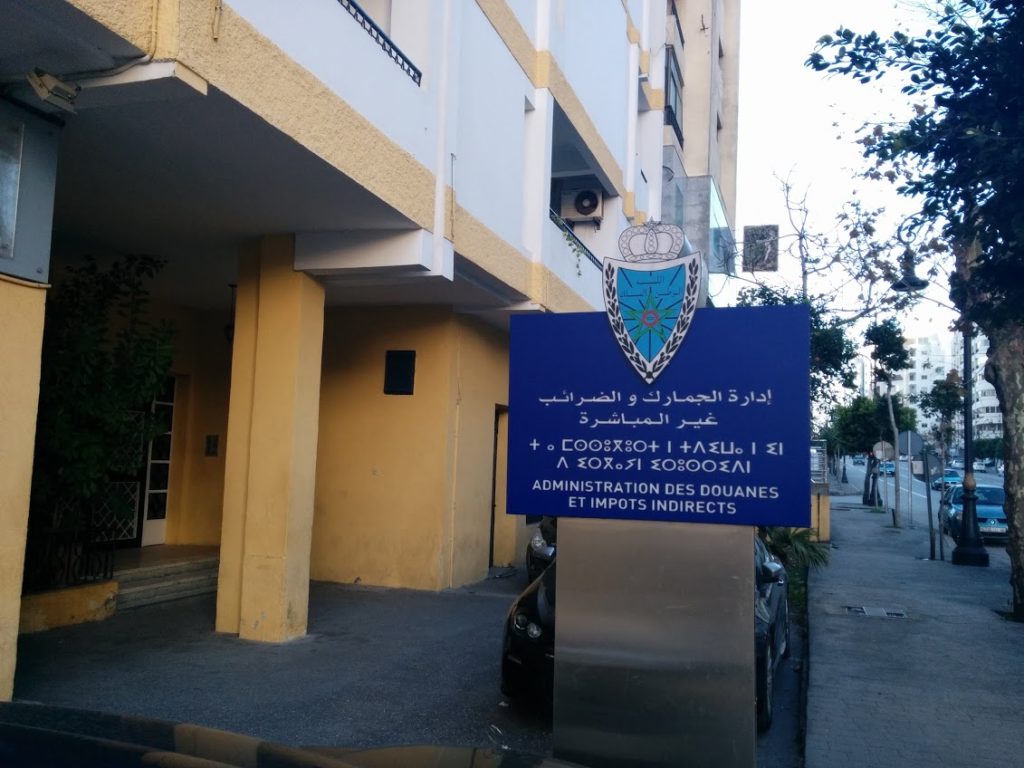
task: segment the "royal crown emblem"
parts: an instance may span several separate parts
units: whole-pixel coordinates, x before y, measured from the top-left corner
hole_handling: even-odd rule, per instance
[[[682,255],[685,238],[683,231],[677,226],[651,222],[626,229],[620,236],[618,242],[622,260],[605,258],[603,270],[605,310],[613,332],[627,359],[647,384],[651,384],[666,368],[685,338],[696,310],[701,278],[702,263],[699,252]]]

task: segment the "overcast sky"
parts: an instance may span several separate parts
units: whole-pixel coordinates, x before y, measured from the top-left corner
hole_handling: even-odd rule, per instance
[[[746,0],[741,10],[740,132],[738,162],[737,235],[741,238],[744,225],[779,224],[781,238],[790,233],[779,178],[787,179],[800,194],[806,194],[815,230],[829,230],[844,202],[857,194],[868,207],[885,206],[894,212],[911,210],[910,203],[899,198],[887,184],[872,184],[857,177],[866,167],[858,145],[853,143],[857,127],[873,118],[882,119],[893,113],[900,114],[907,99],[899,93],[899,81],[884,78],[873,85],[863,85],[848,78],[828,77],[803,66],[817,39],[844,25],[860,33],[875,30],[885,34],[897,28],[922,29],[922,17],[911,0]],[[944,331],[951,315],[924,304],[913,323],[907,318],[905,324],[916,333],[931,330]],[[938,299],[946,300],[946,286],[931,290]],[[743,282],[730,279],[730,289],[742,288]],[[798,275],[796,264],[788,264],[789,274]]]

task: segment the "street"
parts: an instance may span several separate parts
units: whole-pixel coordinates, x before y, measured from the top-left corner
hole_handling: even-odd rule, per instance
[[[900,506],[902,525],[909,528],[928,527],[928,501],[930,496],[932,521],[935,534],[935,555],[938,559],[943,553],[947,557],[955,544],[948,535],[940,542],[938,520],[941,491],[931,489],[930,485],[919,479],[910,477],[910,463],[902,461],[895,462],[900,484]],[[879,474],[879,493],[885,509],[892,509],[895,497],[895,477]],[[859,489],[863,488],[866,466],[855,465],[846,457],[847,482]],[[993,485],[1003,487],[1003,477],[993,472],[975,472],[975,478],[978,485]],[[998,544],[987,544],[986,548],[990,556],[1008,558],[1005,548]],[[912,490],[908,495],[908,486]]]

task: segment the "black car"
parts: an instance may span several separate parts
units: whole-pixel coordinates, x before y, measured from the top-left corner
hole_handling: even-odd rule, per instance
[[[773,699],[774,677],[779,664],[783,658],[788,658],[791,650],[788,593],[788,575],[782,563],[773,555],[759,538],[755,535],[755,651],[756,673],[756,707],[758,730],[765,731],[771,725],[773,714]]]
[[[528,699],[547,709],[551,707],[553,689],[555,642],[555,603],[557,562],[553,563],[524,590],[513,603],[506,618],[502,660],[501,691],[513,699]],[[773,711],[772,700],[775,674],[781,659],[788,657],[790,649],[789,634],[788,576],[783,565],[767,548],[759,538],[754,538],[755,592],[754,634],[756,669],[756,707],[758,728],[763,731],[771,725]]]
[[[556,565],[553,561],[514,601],[506,618],[502,662],[501,689],[503,694],[513,699],[531,699],[550,709],[553,694],[556,579]]]
[[[555,556],[557,532],[557,518],[546,516],[541,519],[537,528],[527,545],[525,559],[527,575],[530,582],[534,580],[551,564]]]

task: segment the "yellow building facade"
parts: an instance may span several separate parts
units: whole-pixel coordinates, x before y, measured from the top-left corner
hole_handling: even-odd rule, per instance
[[[139,511],[119,547],[205,545],[220,551],[215,629],[257,640],[280,641],[306,633],[309,580],[437,590],[480,581],[491,567],[521,563],[530,527],[504,513],[504,438],[508,414],[508,317],[517,312],[592,311],[601,308],[600,261],[624,227],[650,219],[687,223],[664,182],[667,152],[683,176],[710,177],[731,226],[735,189],[736,72],[718,72],[719,50],[736,51],[738,3],[629,0],[553,4],[489,0],[313,2],[294,7],[256,1],[0,0],[0,12],[25,45],[1,52],[5,129],[41,120],[57,135],[43,263],[0,268],[0,638],[0,699],[13,693],[47,289],[87,253],[105,259],[132,253],[154,254],[167,262],[151,287],[153,312],[175,327],[172,383],[154,405],[172,416],[164,453],[151,451],[134,492]],[[687,99],[711,107],[727,130],[699,157],[684,156],[679,106]],[[35,176],[36,157],[8,152],[8,190]],[[667,123],[671,68],[687,70],[687,90]],[[689,231],[699,230],[708,210],[689,208]],[[598,204],[581,212],[577,201],[584,192]],[[20,209],[9,229],[28,232]]]

